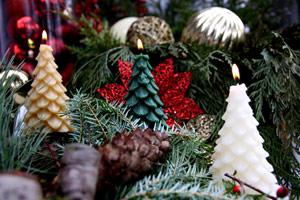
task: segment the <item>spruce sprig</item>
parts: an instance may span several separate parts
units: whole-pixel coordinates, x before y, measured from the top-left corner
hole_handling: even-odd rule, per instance
[[[8,77],[8,71],[12,69],[14,58],[13,56],[8,62],[5,55],[0,64],[3,68],[4,76],[0,80],[0,171],[22,170],[26,170],[32,172],[40,171],[44,171],[45,168],[41,169],[37,169],[32,165],[35,161],[35,157],[40,149],[45,136],[44,134],[40,134],[36,133],[24,134],[22,131],[20,135],[13,133],[14,118],[17,113],[17,109],[14,103],[14,99],[13,97],[14,93],[10,86],[16,77]]]
[[[180,138],[183,139],[181,145],[177,142],[173,143],[172,151],[169,156],[167,162],[160,167],[157,174],[150,175],[135,183],[131,188],[127,187],[120,190],[120,194],[123,194],[122,199],[190,199],[233,199],[231,195],[226,195],[226,191],[224,185],[217,185],[213,183],[209,174],[207,171],[207,167],[204,167],[195,162],[190,161],[197,159],[191,152],[199,150],[199,145],[201,146],[198,139],[198,147],[189,144],[194,143],[192,140],[188,141],[182,137]]]
[[[92,97],[87,94],[77,91],[77,93],[71,98],[69,102],[67,111],[67,115],[71,117],[72,123],[75,129],[74,133],[72,133],[73,140],[71,141],[76,142],[90,144],[95,145],[99,145],[108,139],[110,139],[118,132],[122,132],[125,130],[130,131],[140,126],[138,119],[133,119],[132,116],[129,116],[129,111],[122,103],[120,104],[116,102],[114,103],[107,103],[106,101],[96,98]]]
[[[297,137],[292,137],[294,133],[299,133],[300,129],[300,124],[297,122],[300,117],[300,89],[300,52],[292,50],[279,34],[273,33],[274,37],[269,46],[261,51],[262,58],[260,59],[254,60],[254,64],[255,72],[253,76],[254,80],[249,89],[251,92],[250,96],[253,100],[255,106],[256,116],[259,120],[269,121],[269,118],[262,112],[266,109],[271,111],[272,115],[271,121],[277,128],[277,135],[287,144],[291,144],[293,141],[296,145],[296,149],[299,149],[299,141]]]
[[[291,191],[291,195],[290,199],[295,199],[299,198],[300,194],[300,180],[299,176],[300,172],[300,166],[295,158],[291,149],[287,149],[283,146],[282,142],[278,137],[274,137],[273,133],[276,131],[276,126],[268,126],[264,125],[259,127],[260,132],[265,141],[263,145],[266,150],[270,155],[268,159],[274,168],[275,173],[279,184],[284,184],[289,186]]]
[[[113,58],[118,59],[118,54],[115,53],[122,49],[120,46],[120,41],[112,36],[109,30],[107,22],[103,21],[103,27],[101,32],[97,32],[93,26],[93,22],[84,17],[81,17],[78,23],[79,23],[81,28],[80,33],[84,38],[80,41],[80,46],[74,46],[68,47],[71,51],[78,59],[76,65],[77,70],[74,75],[72,82],[72,87],[80,86],[86,91],[90,93],[95,92],[95,88],[99,87],[103,83],[105,83],[113,79],[112,73],[110,68],[108,64],[111,62],[110,56],[114,54]],[[129,51],[127,47],[123,49]]]

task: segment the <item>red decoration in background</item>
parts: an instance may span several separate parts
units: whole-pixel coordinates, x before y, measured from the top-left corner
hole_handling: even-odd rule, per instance
[[[25,62],[24,63],[22,66],[22,70],[28,74],[29,74],[29,75],[33,73],[35,67],[35,63],[33,63],[29,61]]]
[[[57,26],[55,31],[56,35],[61,35],[64,42],[68,45],[73,45],[79,43],[80,37],[80,30],[78,25],[72,22],[67,22],[67,23]]]
[[[60,73],[62,77],[63,82],[64,84],[68,82],[70,79],[73,73],[74,64],[71,62],[69,63],[67,63],[65,67],[61,72],[60,70]]]
[[[22,39],[26,39],[30,38],[34,40],[36,40],[40,37],[41,33],[40,27],[32,18],[28,16],[25,16],[17,20],[16,25],[16,31],[17,35],[19,35]]]
[[[191,79],[191,72],[174,73],[173,60],[171,59],[167,59],[156,67],[155,68],[152,73],[157,85],[159,88],[159,92],[158,94],[164,104],[163,110],[168,115],[167,124],[172,125],[176,122],[180,123],[183,121],[187,121],[196,117],[199,115],[204,113],[201,109],[196,103],[193,99],[185,97],[185,94],[189,86]],[[114,101],[125,102],[124,98],[127,93],[128,89],[128,85],[132,72],[132,63],[124,62],[119,60],[118,64],[122,85],[117,83],[107,84],[103,87],[96,90],[100,95],[108,101]]]
[[[36,58],[41,41],[41,34],[44,29],[47,31],[49,38],[48,43],[53,47],[55,60],[59,67],[58,71],[60,72],[65,83],[67,83],[72,74],[74,66],[74,59],[70,52],[66,46],[79,44],[80,38],[80,24],[71,22],[68,18],[80,18],[83,13],[98,32],[102,31],[102,21],[100,17],[97,21],[95,16],[99,16],[101,10],[98,4],[98,0],[73,1],[71,4],[65,0],[9,0],[4,1],[5,17],[7,20],[7,27],[8,37],[7,41],[11,41],[10,43],[6,43],[4,48],[10,47],[10,55],[16,55],[16,64],[23,62],[25,62],[23,68],[26,72],[31,74],[36,65]],[[65,18],[58,14],[63,13],[69,16]]]
[[[139,15],[139,16],[143,16],[147,14],[148,13],[147,4],[146,6],[147,0],[135,0],[136,8],[136,10]]]
[[[26,58],[26,51],[22,49],[21,49],[19,45],[15,43],[13,43],[10,45],[10,49],[16,57],[17,59],[22,60]]]
[[[63,53],[65,51],[67,51],[66,45],[65,44],[61,39],[53,38],[52,39],[48,41],[49,45],[53,48],[53,52],[55,56],[56,55]]]

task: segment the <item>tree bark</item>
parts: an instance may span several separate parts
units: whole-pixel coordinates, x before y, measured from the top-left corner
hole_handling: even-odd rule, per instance
[[[40,185],[36,179],[35,181],[35,178],[25,174],[25,175],[21,173],[21,174],[16,173],[11,174],[5,173],[4,174],[0,174],[0,200],[42,200],[42,190]]]
[[[93,200],[96,192],[96,187],[99,173],[100,155],[96,150],[89,146],[82,144],[70,144],[65,147],[65,151],[61,162],[62,166],[59,174],[60,180],[61,189],[63,194],[66,199],[71,200]]]

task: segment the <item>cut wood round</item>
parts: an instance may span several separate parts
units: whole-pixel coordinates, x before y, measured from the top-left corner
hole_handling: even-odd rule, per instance
[[[98,151],[91,147],[87,145],[81,144],[70,144],[65,147],[65,151],[63,157],[61,161],[62,166],[59,173],[61,190],[65,198],[69,200],[93,200],[96,192],[96,188],[98,177],[99,171],[100,155]]]
[[[42,200],[42,190],[40,185],[38,181],[34,178],[27,175],[14,174],[4,173],[0,175],[0,200]]]

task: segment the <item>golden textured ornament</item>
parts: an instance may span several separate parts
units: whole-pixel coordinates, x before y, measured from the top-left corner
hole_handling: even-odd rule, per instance
[[[187,129],[198,134],[202,139],[206,140],[211,136],[213,127],[215,122],[216,117],[213,115],[203,114],[194,119],[190,120],[187,124]]]
[[[173,43],[174,39],[172,31],[169,25],[163,20],[157,17],[151,16],[146,16],[140,18],[133,23],[130,27],[127,33],[127,41],[131,47],[136,47],[137,39],[141,39],[145,45],[152,45],[168,43]]]
[[[33,73],[34,79],[31,90],[29,91],[28,96],[25,102],[25,106],[28,111],[26,115],[24,120],[25,124],[25,128],[35,128],[45,127],[44,130],[46,132],[68,132],[72,131],[69,120],[68,120],[67,116],[62,116],[62,114],[65,110],[65,106],[66,102],[69,98],[65,95],[66,89],[62,84],[62,77],[57,71],[58,66],[55,64],[54,59],[52,52],[53,50],[50,46],[46,45],[40,45],[40,52],[37,58],[38,63]]]
[[[194,42],[200,44],[206,44],[211,45],[224,46],[229,48],[235,43],[242,40],[244,37],[244,25],[240,18],[236,14],[229,10],[225,8],[217,7],[213,7],[211,8],[205,9],[199,12],[192,16],[187,25],[183,31],[181,40],[184,42]]]

